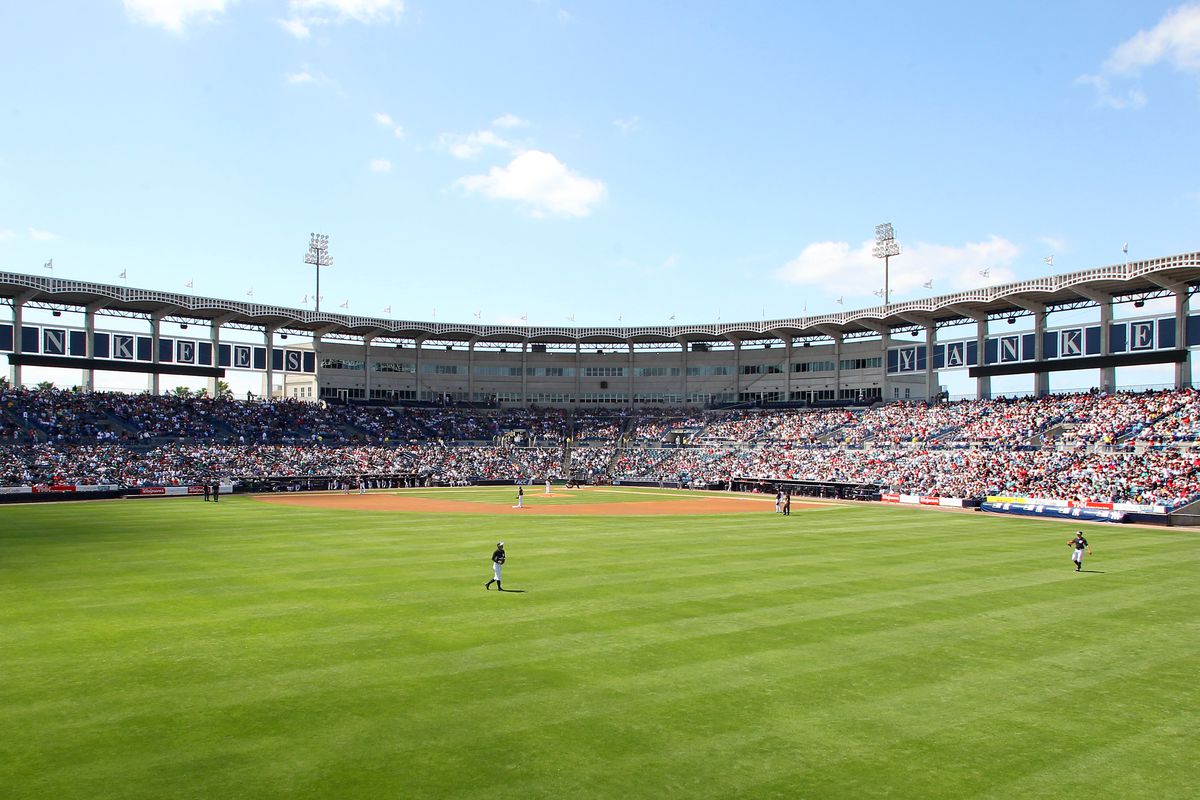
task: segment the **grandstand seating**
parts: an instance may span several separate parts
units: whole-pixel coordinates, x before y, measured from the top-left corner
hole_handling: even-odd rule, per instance
[[[1200,496],[1200,394],[1193,389],[1107,394],[1097,392],[939,404],[893,403],[866,409],[737,409],[703,412],[676,409],[577,413],[543,410],[327,406],[290,400],[259,402],[207,398],[0,388],[0,486],[68,482],[132,486],[184,484],[220,478],[410,476],[445,484],[481,481],[532,481],[571,476],[591,480],[677,481],[684,477],[697,486],[735,479],[837,481],[872,484],[894,492],[961,497],[1003,494],[1180,506]]]

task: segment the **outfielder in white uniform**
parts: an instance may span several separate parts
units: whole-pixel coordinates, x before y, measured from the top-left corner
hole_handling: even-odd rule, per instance
[[[545,482],[545,494],[551,494],[551,481],[548,476]]]

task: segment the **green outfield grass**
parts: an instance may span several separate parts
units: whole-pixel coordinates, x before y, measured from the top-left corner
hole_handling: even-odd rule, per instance
[[[1200,535],[1183,529],[1086,528],[1095,552],[1081,575],[1071,572],[1066,541],[1075,528],[1061,523],[861,505],[718,517],[429,516],[289,508],[238,497],[213,505],[192,498],[0,507],[0,795],[4,798],[623,798],[1191,798],[1200,793],[1194,758],[1200,739]],[[506,593],[483,590],[496,540],[507,543]]]

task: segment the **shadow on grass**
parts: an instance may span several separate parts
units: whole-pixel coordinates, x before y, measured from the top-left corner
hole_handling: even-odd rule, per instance
[[[525,590],[519,590],[498,588],[498,591],[508,593],[525,593]]]

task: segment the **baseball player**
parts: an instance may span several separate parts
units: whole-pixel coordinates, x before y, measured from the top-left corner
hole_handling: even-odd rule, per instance
[[[523,500],[524,494],[522,486],[518,486],[518,490],[517,501],[513,508],[519,509],[523,508]]]
[[[551,479],[547,476],[545,483],[545,494],[550,495],[551,493]]]
[[[501,581],[502,567],[506,559],[506,554],[504,548],[504,541],[499,541],[492,556],[494,578],[485,583],[485,590],[489,590],[492,583],[496,583],[498,590],[503,592]]]
[[[1072,561],[1075,565],[1075,572],[1081,571],[1085,550],[1087,555],[1091,554],[1090,546],[1080,530],[1073,539],[1068,541],[1068,544],[1072,546]]]

